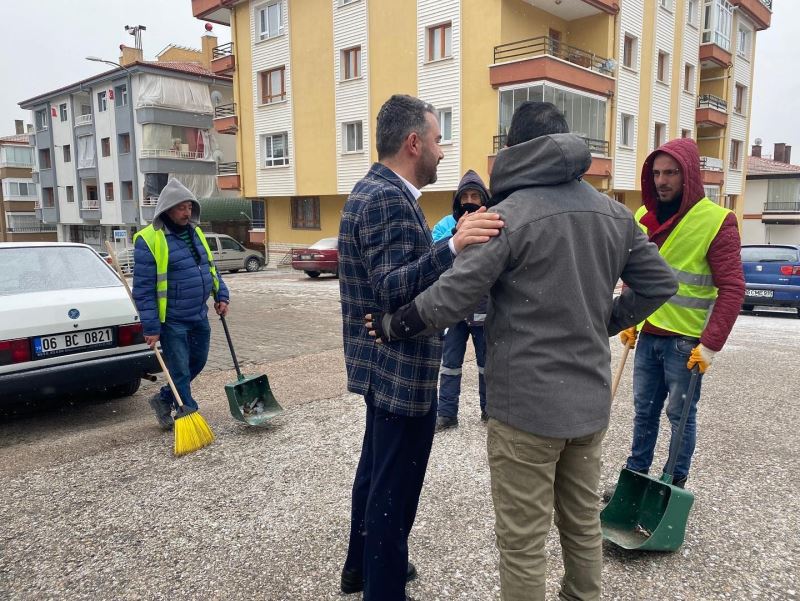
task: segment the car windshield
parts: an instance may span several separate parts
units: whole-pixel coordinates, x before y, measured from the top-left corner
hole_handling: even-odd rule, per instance
[[[798,262],[798,251],[794,249],[785,247],[742,247],[741,252],[741,260],[744,262]]]
[[[74,246],[41,246],[33,247],[0,248],[0,296],[56,290],[121,286],[121,282],[105,263],[89,248]]]
[[[309,247],[310,249],[326,250],[337,249],[338,242],[338,238],[326,238],[320,240]]]

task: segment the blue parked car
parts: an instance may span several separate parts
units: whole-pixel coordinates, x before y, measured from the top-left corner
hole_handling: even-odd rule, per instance
[[[800,245],[775,245],[742,245],[741,252],[746,288],[743,309],[750,312],[756,306],[791,307],[796,308],[800,318]]]

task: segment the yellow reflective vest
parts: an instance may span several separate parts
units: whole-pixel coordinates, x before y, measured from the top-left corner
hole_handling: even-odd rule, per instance
[[[700,338],[719,290],[714,286],[711,270],[706,257],[709,248],[730,211],[718,205],[707,198],[703,198],[684,215],[661,246],[659,252],[673,270],[679,284],[677,293],[647,318],[647,322],[661,329],[696,338]],[[634,216],[641,229],[648,235],[647,229],[640,221],[648,210],[642,205]]]
[[[135,244],[138,237],[142,238],[147,245],[156,262],[156,293],[159,319],[160,323],[165,323],[167,308],[167,277],[169,258],[169,248],[163,228],[156,230],[151,224],[134,235],[133,240]],[[203,232],[199,227],[195,227],[194,231],[197,235],[208,256],[209,267],[213,283],[213,290],[215,299],[219,289],[219,280],[212,253]]]

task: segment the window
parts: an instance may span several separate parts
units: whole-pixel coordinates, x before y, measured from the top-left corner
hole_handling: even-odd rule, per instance
[[[285,66],[266,71],[260,72],[261,98],[261,104],[268,104],[286,100],[285,81]]]
[[[51,187],[43,187],[42,190],[42,208],[55,208],[55,202],[54,189]]]
[[[51,161],[50,150],[47,148],[39,150],[39,169],[51,169]]]
[[[107,91],[97,92],[98,108],[98,112],[103,112],[107,110]]]
[[[747,88],[739,83],[735,84],[734,99],[734,111],[739,114],[743,114],[745,112],[746,104],[747,92]]]
[[[741,25],[739,25],[737,37],[737,54],[742,57],[749,58],[752,32],[747,28]]]
[[[730,157],[729,166],[731,169],[738,170],[742,167],[740,165],[741,161],[741,154],[742,142],[737,140],[731,140]]]
[[[659,0],[659,6],[666,9],[671,11],[673,7],[673,0]]]
[[[698,0],[687,0],[687,22],[688,24],[696,27],[698,18]]]
[[[703,0],[703,27],[701,43],[713,43],[730,52],[730,39],[731,35],[733,7],[728,0]]]
[[[257,41],[268,39],[280,35],[283,31],[283,11],[282,0],[280,0],[256,8],[256,31]]]
[[[339,0],[339,6],[343,6],[354,3],[359,0]]]
[[[621,146],[634,147],[634,116],[627,114],[621,114],[620,131],[620,142]]]
[[[637,69],[637,52],[638,42],[637,38],[626,33],[624,37],[623,54],[623,66],[632,69]]]
[[[362,124],[361,120],[356,122],[346,123],[343,124],[343,153],[363,152],[363,147]]]
[[[67,103],[63,103],[59,105],[59,109],[60,121],[63,122],[67,121]]]
[[[110,150],[110,138],[106,137],[101,139],[101,153],[102,157],[109,157],[111,153]]]
[[[307,198],[291,198],[292,220],[292,229],[320,229],[320,209],[318,197],[311,197]]]
[[[721,203],[723,207],[735,212],[736,210],[736,201],[737,195],[723,195],[723,202]]]
[[[720,191],[720,187],[715,185],[704,185],[704,192],[705,196],[717,204],[719,201]]]
[[[130,134],[128,133],[118,134],[118,150],[119,154],[126,154],[130,153]]]
[[[361,47],[359,46],[354,47],[342,50],[341,55],[340,77],[342,80],[346,80],[358,78],[361,76]]]
[[[452,57],[452,24],[449,22],[443,24],[430,27],[427,28],[427,61],[434,61]]]
[[[692,137],[692,133],[690,129],[682,129],[681,132],[681,138],[686,139],[690,138]]]
[[[685,92],[693,93],[694,91],[695,67],[693,65],[686,63],[684,69],[684,84],[683,88]]]
[[[441,133],[441,143],[452,142],[452,109],[447,108],[445,109],[439,109],[437,112]]]
[[[655,123],[654,132],[654,149],[659,147],[665,143],[665,134],[666,128],[665,124],[659,123]]]
[[[263,166],[267,167],[284,166],[289,165],[288,148],[288,135],[285,133],[275,134],[262,136],[264,152],[264,161]]]
[[[62,146],[63,154],[63,160],[66,164],[67,163],[71,162],[71,149],[70,145],[64,145]]]
[[[210,250],[215,251],[219,250],[219,247],[217,243],[217,239],[218,238],[209,236],[206,240],[210,249]]]
[[[659,50],[657,60],[657,80],[664,83],[667,83],[669,78],[669,54]]]
[[[260,200],[251,200],[252,223],[251,228],[265,228],[265,202],[259,199]]]
[[[92,135],[85,136],[81,136],[77,138],[77,165],[78,169],[88,168],[92,168],[96,166],[95,155],[96,151],[94,139]]]
[[[36,197],[36,185],[31,182],[24,182],[4,180],[4,194],[8,197]]]
[[[105,201],[114,201],[114,190],[112,182],[105,182],[104,187]]]
[[[28,146],[9,146],[0,147],[0,165],[20,167],[33,167],[34,162],[33,155],[34,149]]]
[[[114,90],[114,98],[116,107],[126,106],[128,103],[128,96],[127,85],[123,84],[115,87]]]
[[[48,117],[46,108],[35,112],[35,116],[36,130],[39,131],[48,130]]]
[[[238,243],[238,242],[231,238],[225,237],[221,237],[220,239],[222,250],[230,250],[242,252],[246,250]]]
[[[121,181],[121,200],[133,200],[133,185],[132,181],[128,180],[129,181]]]
[[[66,199],[67,203],[73,203],[75,202],[74,193],[74,187],[72,186],[67,186],[66,189]]]

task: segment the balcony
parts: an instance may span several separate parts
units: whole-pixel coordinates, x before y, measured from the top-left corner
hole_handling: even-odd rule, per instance
[[[782,224],[800,224],[800,201],[767,201],[764,205],[762,216],[762,223],[779,225]]]
[[[158,202],[158,197],[149,197],[143,198],[140,202],[140,207],[141,217],[143,221],[147,223],[151,223],[155,215],[155,209]]]
[[[217,181],[218,187],[222,190],[239,190],[241,187],[240,176],[238,173],[238,162],[225,162],[217,164]]]
[[[77,127],[87,125],[91,125],[93,121],[93,117],[92,114],[86,114],[75,117],[74,126]]]
[[[727,108],[727,102],[723,99],[711,94],[703,94],[698,97],[696,113],[696,123],[700,126],[722,128],[726,127],[728,119]]]
[[[701,176],[704,185],[722,186],[724,183],[724,164],[722,160],[714,157],[700,156],[700,162]]]
[[[233,53],[233,43],[232,42],[212,48],[211,70],[218,75],[231,75],[235,70],[235,56]]]
[[[238,131],[238,118],[236,114],[236,107],[235,103],[216,106],[214,112],[214,118],[213,122],[214,128],[218,133],[235,135]]]
[[[592,162],[590,167],[586,174],[590,176],[607,177],[611,174],[612,164],[612,160],[608,157],[609,147],[608,141],[582,137],[589,148],[592,158]],[[495,158],[498,152],[505,146],[506,140],[506,135],[501,134],[493,137],[493,154],[488,157],[488,171],[491,173]]]
[[[771,23],[772,9],[772,0],[730,0],[731,4],[738,8],[749,17],[754,24],[757,30],[763,30],[769,28]]]
[[[531,81],[547,80],[574,88],[605,96],[613,95],[616,84],[614,77],[615,64],[613,60],[576,47],[571,46],[547,36],[538,37],[500,45],[494,48],[494,64],[490,66],[490,83],[494,88]]]
[[[202,20],[229,26],[231,22],[230,9],[229,7],[235,3],[235,0],[192,0],[192,12],[194,17]]]
[[[717,67],[728,68],[732,63],[732,56],[729,51],[715,43],[703,43],[699,49],[699,59],[702,67],[706,67],[717,68]]]
[[[616,15],[619,11],[620,0],[570,0],[562,4],[561,0],[554,2],[543,3],[538,0],[523,0],[526,2],[545,11],[550,14],[567,21],[593,16],[601,11],[609,15]],[[546,8],[543,4],[547,4]]]
[[[186,159],[189,160],[209,160],[211,159],[206,159],[204,151],[188,151],[188,144],[181,144],[181,147],[186,147],[186,149],[141,149],[139,157],[143,159],[154,158]]]
[[[101,205],[99,200],[93,199],[85,199],[81,201],[79,213],[81,218],[84,220],[95,221],[99,221],[101,217]]]

